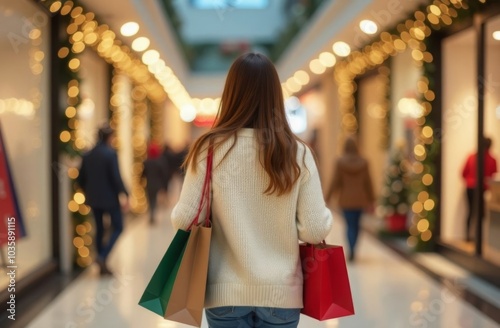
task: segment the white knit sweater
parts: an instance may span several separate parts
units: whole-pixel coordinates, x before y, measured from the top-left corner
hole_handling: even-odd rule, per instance
[[[263,194],[270,179],[258,160],[258,146],[253,129],[243,129],[238,132],[237,143],[221,163],[222,158],[232,144],[232,140],[228,141],[214,153],[212,177],[212,214],[213,226],[205,307],[234,306],[256,306],[286,308],[303,308],[302,297],[303,282],[299,256],[298,240],[316,244],[324,239],[330,231],[332,223],[332,214],[325,205],[319,177],[315,162],[310,150],[300,144],[297,158],[302,170],[300,178],[290,193],[280,196]],[[206,169],[206,159],[203,155],[195,174],[190,168],[186,174],[179,201],[173,210],[171,218],[175,228],[187,229],[197,210]],[[306,150],[304,167],[303,160],[304,149]]]

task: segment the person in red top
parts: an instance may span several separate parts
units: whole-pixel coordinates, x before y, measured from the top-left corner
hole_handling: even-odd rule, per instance
[[[466,240],[469,241],[470,239],[470,228],[472,220],[472,208],[473,204],[474,192],[476,185],[476,160],[477,154],[475,153],[470,155],[469,155],[466,162],[462,172],[462,175],[466,183],[466,192],[468,204],[468,210],[466,230]],[[497,172],[497,163],[495,158],[491,155],[490,150],[493,141],[489,138],[485,138],[484,141],[485,150],[484,165],[484,190],[488,190],[488,179],[491,179],[493,175]]]

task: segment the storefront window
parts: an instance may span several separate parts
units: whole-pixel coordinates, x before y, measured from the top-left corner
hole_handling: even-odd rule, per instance
[[[50,261],[52,254],[52,229],[50,180],[51,172],[49,126],[49,27],[49,17],[33,1],[20,0],[16,1],[3,1],[0,7],[0,65],[0,122],[8,161],[10,165],[11,175],[17,194],[18,201],[26,233],[25,237],[17,240],[15,262],[17,266],[16,280],[21,279]],[[8,283],[8,276],[0,274],[0,288],[4,289]],[[6,249],[3,245],[0,249],[5,255]]]
[[[442,160],[441,224],[441,240],[444,242],[471,254],[475,251],[475,220],[471,219],[469,226],[469,231],[467,231],[470,193],[468,198],[467,184],[463,176],[464,167],[468,157],[477,151],[477,102],[477,35],[475,29],[472,27],[455,34],[443,40],[442,49],[443,73],[442,80]]]
[[[492,139],[492,145],[489,153],[497,160],[497,170],[500,163],[500,67],[497,60],[500,56],[500,16],[491,19],[486,23],[485,38],[485,76],[480,79],[484,84],[485,88],[485,96],[484,109],[485,117],[484,121],[485,135]],[[498,174],[493,177],[493,181],[490,184],[488,196],[486,199],[485,213],[485,217],[483,229],[483,252],[484,258],[500,266],[500,233],[500,177]]]
[[[375,70],[365,77],[359,80],[358,85],[358,102],[357,107],[359,119],[359,146],[364,157],[368,160],[375,192],[378,195],[382,189],[384,173],[387,166],[387,153],[384,143],[385,142],[384,133],[387,128],[387,110],[385,105],[388,85],[386,81],[387,77]]]

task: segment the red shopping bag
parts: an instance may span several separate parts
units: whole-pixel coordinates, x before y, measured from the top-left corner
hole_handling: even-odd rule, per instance
[[[328,245],[324,242],[318,245],[304,244],[300,244],[300,255],[304,280],[303,293],[303,300],[304,306],[301,312],[305,315],[321,320],[326,320],[355,314],[354,309],[344,254],[342,246]]]

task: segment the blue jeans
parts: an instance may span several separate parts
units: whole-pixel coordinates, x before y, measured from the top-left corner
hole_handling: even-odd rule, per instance
[[[93,208],[92,210],[94,215],[96,226],[96,238],[95,242],[99,258],[103,260],[107,258],[123,229],[123,221],[121,209],[119,206],[112,209],[106,210]],[[104,228],[103,217],[104,213],[109,213],[111,220],[111,225],[113,230],[109,239],[105,245],[104,243],[104,235],[105,233]]]
[[[226,306],[222,307],[210,308],[205,310],[208,323],[210,328],[247,328],[254,327],[265,328],[272,327],[295,328],[297,327],[299,322],[301,309],[297,308],[276,308],[260,307],[238,306]]]
[[[360,228],[360,222],[362,213],[362,209],[351,209],[347,210],[343,210],[343,214],[346,221],[347,227],[347,239],[348,239],[350,255],[349,254],[350,259],[354,259],[355,250]]]

